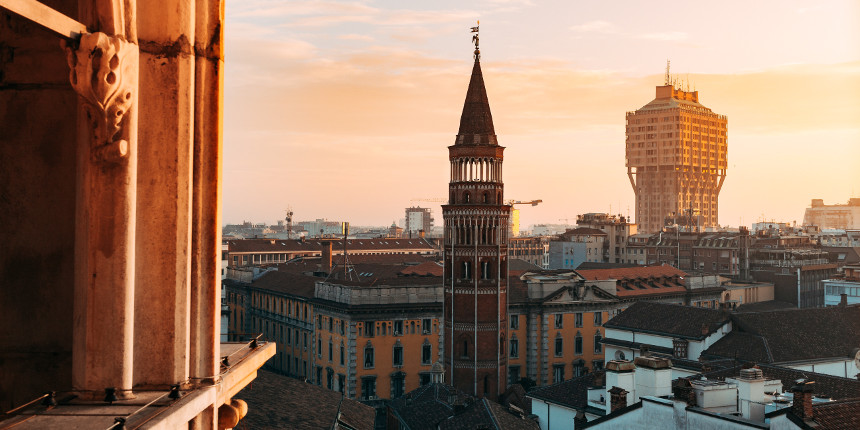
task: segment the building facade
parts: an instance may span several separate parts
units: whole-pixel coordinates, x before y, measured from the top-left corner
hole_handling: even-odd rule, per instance
[[[629,178],[636,197],[636,221],[641,231],[647,233],[658,232],[666,223],[667,218],[674,217],[674,224],[682,217],[683,222],[693,227],[705,228],[718,226],[718,198],[727,170],[727,117],[716,113],[699,103],[697,91],[689,92],[681,90],[670,83],[667,70],[667,81],[665,85],[656,87],[656,98],[641,108],[626,115],[626,162]]]
[[[627,263],[627,252],[626,247],[629,241],[629,237],[638,233],[638,224],[630,223],[628,218],[622,215],[612,215],[605,213],[585,213],[577,216],[577,226],[583,228],[591,228],[600,230],[606,233],[606,239],[603,245],[604,249],[602,262],[613,263]]]
[[[431,208],[411,207],[405,209],[405,225],[402,233],[407,237],[419,237],[419,232],[422,231],[428,234],[431,232],[433,225],[433,221]]]
[[[519,259],[535,265],[542,268],[547,268],[548,262],[549,238],[538,236],[536,237],[510,237],[508,244],[508,257],[511,259]]]
[[[816,226],[820,229],[860,229],[860,198],[850,198],[847,204],[843,204],[825,205],[822,199],[812,199],[810,207],[805,209],[803,226],[812,225]]]
[[[489,104],[480,66],[480,54],[476,44],[473,68],[455,144],[449,147],[450,173],[448,205],[443,205],[444,231],[443,253],[444,267],[444,326],[446,379],[463,392],[495,399],[506,390],[507,294],[507,251],[509,218],[511,207],[504,204],[502,169],[504,147],[499,146],[495,133]]]

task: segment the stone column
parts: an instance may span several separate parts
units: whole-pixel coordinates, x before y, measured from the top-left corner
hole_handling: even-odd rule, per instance
[[[103,396],[105,387],[115,387],[119,398],[132,398],[133,342],[137,151],[138,47],[121,36],[94,33],[83,35],[77,46],[66,45],[71,84],[81,97],[83,109],[80,114],[77,159],[77,176],[74,329],[72,385],[83,397]]]

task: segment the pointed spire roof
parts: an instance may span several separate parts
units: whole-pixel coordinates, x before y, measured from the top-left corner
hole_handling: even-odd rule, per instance
[[[474,144],[497,145],[492,117],[479,61],[480,55],[476,49],[475,56],[475,61],[460,121],[457,144]]]

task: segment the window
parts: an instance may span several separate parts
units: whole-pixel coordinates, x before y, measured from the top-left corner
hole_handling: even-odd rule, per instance
[[[556,329],[560,329],[563,328],[563,314],[555,314],[555,327]]]
[[[307,349],[308,345],[308,337],[307,333],[303,333],[303,345],[304,349]]]
[[[329,368],[327,368],[326,386],[329,390],[333,390],[334,388],[333,384],[334,382],[334,378],[333,369]]]
[[[462,269],[463,279],[471,279],[471,265],[469,261],[463,261],[462,264]]]
[[[316,366],[315,371],[315,381],[314,381],[317,385],[321,385],[322,383],[322,367],[318,366]]]
[[[401,320],[396,320],[398,321],[394,321],[394,335],[402,335],[403,333],[403,321]]]
[[[374,350],[372,346],[366,346],[364,350],[364,368],[373,368],[374,366]]]
[[[424,386],[430,384],[431,380],[431,376],[430,373],[425,372],[419,374],[419,380],[420,386]]]
[[[511,358],[518,358],[518,339],[514,339],[516,338],[510,340],[510,347],[509,349]]]
[[[519,327],[519,315],[511,315],[510,328],[514,330],[518,329]]]
[[[603,360],[594,360],[593,362],[592,360],[593,369],[595,372],[603,370],[604,364]]]
[[[581,313],[576,313],[575,316],[575,327],[577,327],[578,328],[583,327],[583,314]]]
[[[430,334],[432,330],[431,321],[431,319],[423,319],[422,322],[422,328],[423,334]]]
[[[564,381],[564,370],[565,366],[562,364],[558,365],[554,365],[553,368],[553,379],[555,383],[558,383]]]
[[[432,348],[429,342],[425,342],[422,346],[422,357],[421,355],[422,364],[430,364],[432,360]]]
[[[328,330],[329,332],[333,332],[333,318],[329,317],[328,320]]]
[[[598,354],[603,352],[602,351],[602,344],[600,343],[601,339],[601,335],[598,331],[594,336],[594,352]]]
[[[320,358],[322,358],[322,342],[321,338],[318,338],[317,347],[317,351],[319,359]]]
[[[576,377],[584,376],[586,372],[585,371],[585,364],[584,360],[580,359],[573,361],[573,376]]]
[[[575,351],[574,351],[576,355],[581,355],[583,352],[583,339],[580,333],[578,332],[577,332],[574,341],[575,339]]]
[[[374,325],[375,327],[374,321],[367,321],[365,322],[364,323],[364,336],[367,337],[373,337],[374,335]]]
[[[481,279],[485,280],[490,279],[489,274],[489,263],[485,261],[481,263]]]
[[[403,348],[404,347],[400,346],[399,341],[398,342],[393,348],[393,365],[396,366],[402,366],[403,364]]]
[[[362,378],[362,389],[361,400],[376,400],[376,376],[368,376]]]
[[[513,384],[518,383],[520,379],[520,366],[509,366],[508,369],[509,386]]]
[[[594,313],[594,326],[601,326],[602,324],[602,312],[598,311]]]
[[[341,343],[339,352],[340,354],[340,365],[345,365],[345,350],[344,345],[345,344]]]
[[[397,372],[391,376],[391,399],[397,398],[403,395],[405,391],[405,373],[401,372]]]
[[[333,360],[333,344],[331,340],[332,339],[329,339],[328,346],[328,358],[329,362],[332,362]]]
[[[345,375],[341,374],[338,374],[338,390],[341,394],[345,393]]]
[[[563,341],[562,337],[558,336],[555,340],[555,357],[559,357],[563,355]]]
[[[464,339],[462,342],[461,357],[462,358],[464,359],[469,358],[469,350],[468,339]]]

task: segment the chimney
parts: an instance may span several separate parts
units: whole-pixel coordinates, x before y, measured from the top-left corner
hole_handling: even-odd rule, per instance
[[[672,395],[677,399],[686,402],[690,406],[695,406],[697,405],[695,392],[689,379],[684,378],[680,378],[672,381]]]
[[[582,411],[578,411],[573,420],[574,424],[574,430],[578,430],[583,428],[583,427],[587,422],[587,418],[583,412]]]
[[[640,347],[640,354],[641,356],[646,357],[650,355],[649,346],[645,344],[641,344]]]
[[[418,233],[420,239],[424,239],[425,237],[425,232],[422,228]]]
[[[798,379],[792,388],[793,398],[793,402],[791,408],[793,414],[804,420],[808,420],[813,418],[812,402],[814,381],[808,381],[805,379]]]
[[[613,398],[612,389],[616,388],[624,391],[625,396],[625,400],[622,406],[626,406],[626,394],[633,393],[631,400],[636,399],[636,382],[635,380],[636,366],[633,362],[624,360],[611,360],[605,364],[605,383],[606,397]],[[615,408],[612,403],[608,402],[605,405],[605,411],[607,414],[612,412]]]
[[[619,409],[627,406],[627,396],[628,392],[625,390],[614,385],[609,391],[610,397],[610,413],[614,412]]]
[[[764,402],[765,381],[762,370],[757,366],[753,366],[752,368],[742,369],[739,376],[736,380],[738,388],[738,396],[739,406],[741,414],[744,418],[756,421],[763,422],[765,417]]]
[[[666,358],[651,356],[646,357],[640,356],[633,361],[636,366],[635,385],[635,394],[632,400],[636,401],[643,396],[654,396],[658,397],[665,396],[672,394],[671,384],[672,382],[672,361]]]
[[[841,295],[840,293],[840,301],[839,306],[842,307],[846,307],[847,305],[847,295],[846,293],[842,293]]]
[[[327,273],[331,273],[332,263],[332,243],[329,241],[323,241],[322,258],[322,267],[321,269]]]

